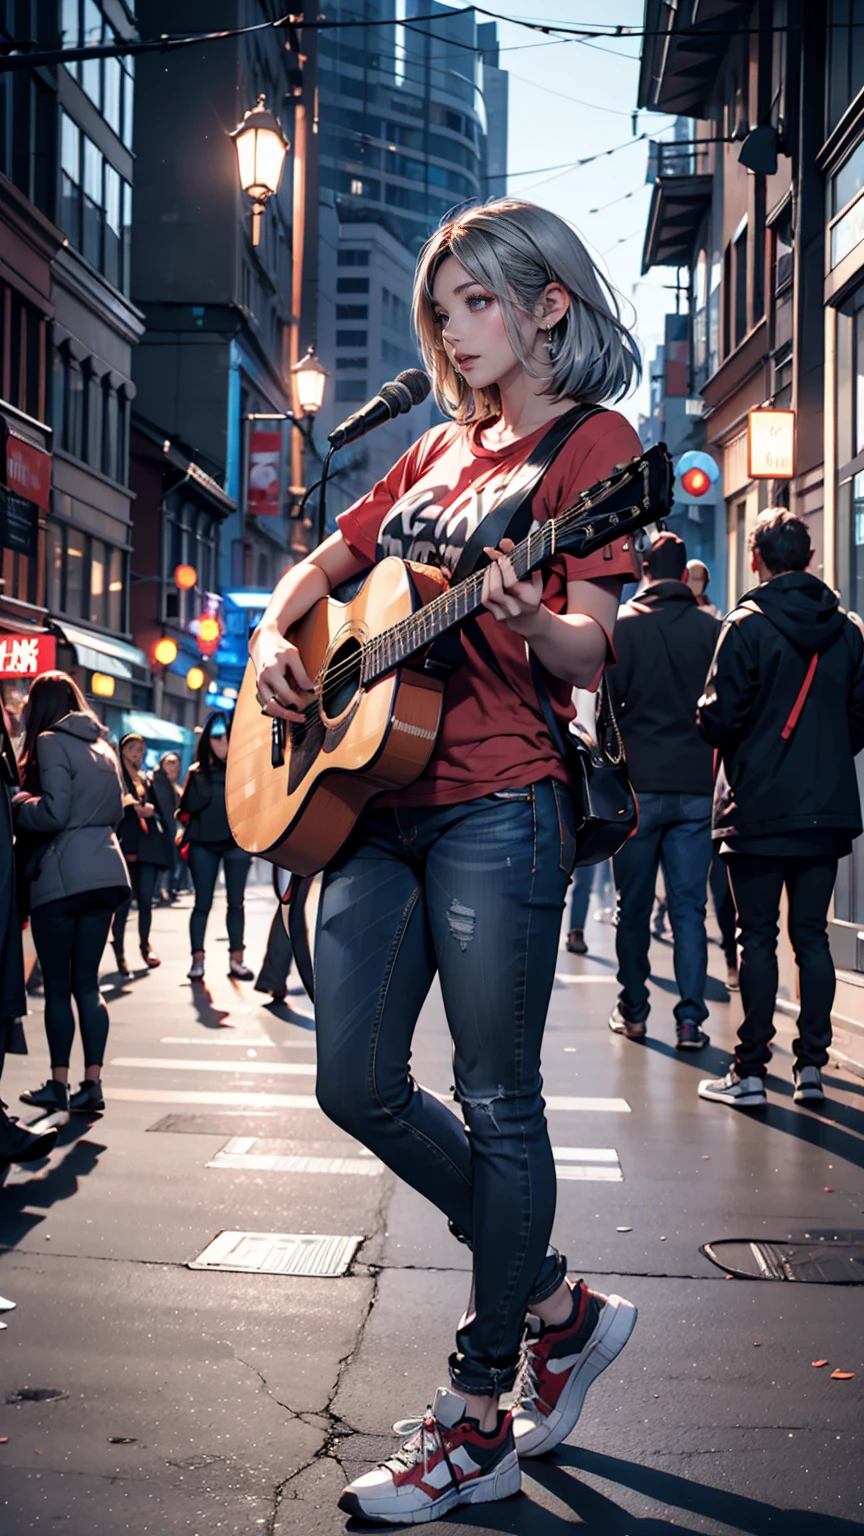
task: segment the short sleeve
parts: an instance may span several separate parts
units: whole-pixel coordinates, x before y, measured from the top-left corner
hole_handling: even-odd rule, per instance
[[[371,564],[375,559],[378,534],[385,516],[399,499],[406,494],[438,452],[445,446],[453,429],[448,425],[431,429],[426,433],[405,453],[372,490],[337,517],[337,526],[346,544],[357,557]]]
[[[605,411],[600,415],[590,418],[559,454],[546,479],[545,494],[540,503],[547,516],[554,516],[573,504],[581,493],[610,475],[615,467],[641,455],[642,447],[637,432],[618,411]],[[628,539],[620,539],[583,559],[564,553],[554,562],[566,582],[617,577],[632,581],[633,575]]]

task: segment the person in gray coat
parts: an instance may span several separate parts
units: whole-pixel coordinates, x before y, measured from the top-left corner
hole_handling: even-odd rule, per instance
[[[23,789],[14,799],[19,834],[30,844],[26,868],[32,934],[43,973],[46,1030],[51,1060],[51,1079],[41,1088],[20,1095],[23,1102],[45,1109],[90,1113],[104,1109],[101,1071],[110,1020],[99,990],[98,972],[114,909],[129,896],[130,881],[115,832],[123,816],[120,768],[102,727],[71,677],[59,671],[37,677],[29,692],[25,737],[20,762]],[[84,1051],[85,1074],[79,1091],[69,1096],[68,1079],[74,1031],[73,996],[76,1004]]]

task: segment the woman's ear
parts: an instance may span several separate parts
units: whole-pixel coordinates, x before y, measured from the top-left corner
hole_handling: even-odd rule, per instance
[[[557,325],[569,309],[571,301],[569,293],[561,283],[553,282],[547,286],[538,304],[535,308],[535,316],[542,327],[547,328]]]

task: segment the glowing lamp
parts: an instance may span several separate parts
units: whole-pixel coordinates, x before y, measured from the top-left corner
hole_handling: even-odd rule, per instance
[[[719,476],[719,468],[713,459],[707,453],[696,451],[689,451],[681,456],[676,467],[676,474],[682,490],[688,497],[697,498],[706,495]]]
[[[174,582],[178,589],[185,591],[191,590],[196,586],[198,577],[196,569],[192,565],[180,564],[175,568],[174,575]]]
[[[326,379],[328,374],[310,346],[303,358],[290,369],[295,382],[298,402],[303,415],[314,416],[322,404]]]
[[[243,121],[229,136],[234,140],[241,188],[251,197],[253,208],[252,243],[257,246],[260,242],[260,217],[267,200],[278,192],[288,146],[279,118],[264,106],[265,96],[261,94],[256,105],[245,114]]]
[[[202,656],[212,656],[219,646],[222,630],[219,620],[213,617],[203,617],[198,623],[197,644]]]
[[[91,691],[96,696],[108,698],[113,697],[115,690],[115,680],[113,676],[94,672],[91,678]]]
[[[206,681],[206,675],[202,668],[193,665],[186,674],[186,679],[187,687],[192,691],[197,691],[201,689]]]
[[[153,648],[153,658],[155,662],[163,666],[167,666],[174,662],[178,653],[177,643],[171,638],[165,637],[156,642]]]

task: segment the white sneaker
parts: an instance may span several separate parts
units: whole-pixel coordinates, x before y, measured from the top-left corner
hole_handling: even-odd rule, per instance
[[[16,1303],[1,1296],[0,1297],[0,1312],[4,1312],[14,1310],[16,1306]]]
[[[203,980],[205,970],[205,964],[203,958],[199,960],[194,958],[190,968],[187,974],[189,979],[193,981]]]
[[[755,1075],[740,1079],[732,1067],[725,1078],[717,1080],[706,1079],[701,1081],[698,1087],[698,1095],[702,1098],[718,1102],[728,1103],[734,1107],[768,1107],[764,1081]]]
[[[250,981],[248,980],[254,980],[254,973],[243,961],[238,961],[231,959],[229,965],[229,976],[235,979]]]
[[[817,1067],[809,1065],[800,1069],[796,1068],[793,1073],[793,1079],[795,1084],[793,1097],[795,1103],[814,1102],[823,1102],[825,1097],[821,1077],[821,1072]]]
[[[410,1432],[410,1437],[392,1457],[369,1472],[360,1475],[344,1489],[338,1503],[340,1511],[363,1520],[396,1524],[426,1523],[438,1519],[459,1504],[470,1504],[503,1499],[521,1491],[521,1474],[514,1446],[511,1413],[499,1411],[497,1429],[487,1435],[480,1432],[476,1422],[464,1416],[465,1399],[448,1389],[438,1389],[433,1404],[423,1419],[394,1426],[399,1433]]]
[[[636,1324],[637,1310],[633,1304],[616,1295],[608,1296],[588,1291],[580,1281],[588,1305],[581,1320],[578,1313],[567,1325],[532,1328],[537,1320],[530,1319],[513,1411],[513,1428],[517,1454],[520,1458],[540,1456],[550,1451],[571,1434],[579,1418],[588,1389],[624,1348]]]

